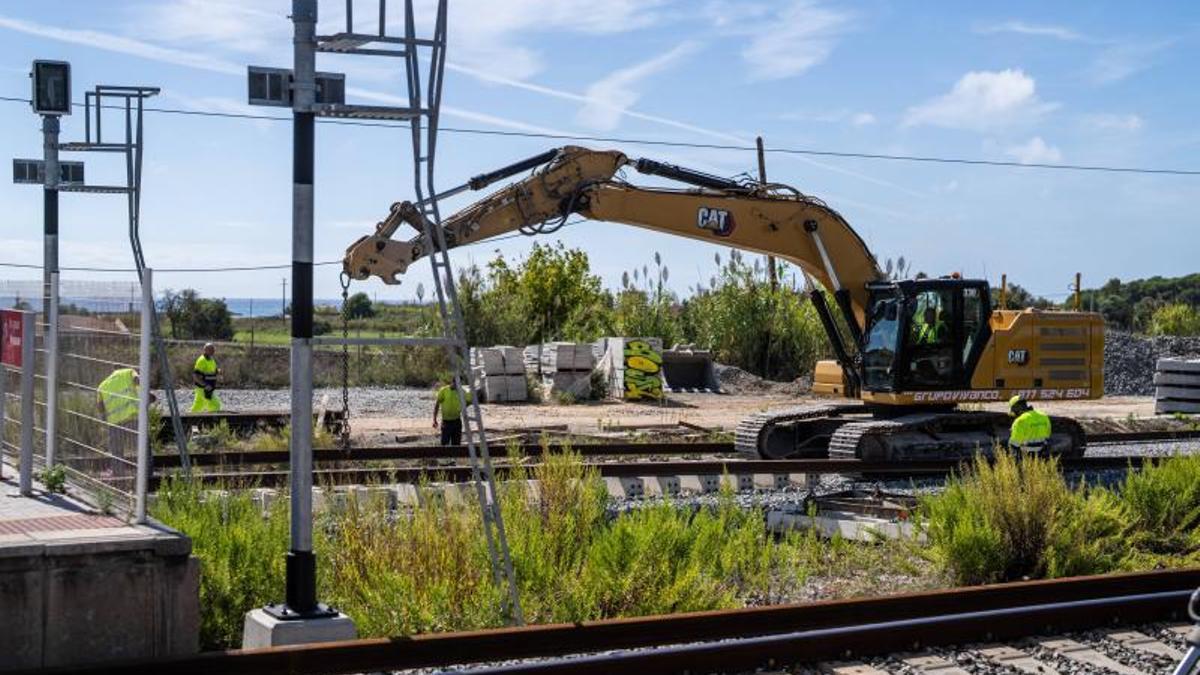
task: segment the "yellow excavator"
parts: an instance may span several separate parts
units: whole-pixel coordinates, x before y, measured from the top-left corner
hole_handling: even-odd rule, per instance
[[[809,293],[837,359],[817,364],[813,393],[858,400],[806,405],[752,415],[738,425],[734,441],[740,453],[763,458],[808,457],[855,458],[874,461],[958,458],[1007,443],[1010,422],[1006,414],[979,410],[982,403],[1003,401],[1018,394],[1031,401],[1095,399],[1103,395],[1103,323],[1099,315],[1085,312],[993,309],[988,281],[951,277],[887,280],[866,244],[841,215],[820,200],[780,183],[741,182],[647,159],[629,159],[624,153],[566,146],[476,177],[456,191],[477,190],[516,174],[531,173],[442,221],[447,248],[462,246],[510,232],[550,233],[575,214],[588,219],[615,222],[782,258],[798,266],[825,289]],[[372,235],[364,236],[347,249],[343,271],[355,280],[376,276],[393,285],[408,266],[430,251],[421,210],[411,202],[396,203]],[[1073,419],[1054,417],[1046,453],[1076,456],[1084,452],[1084,434]],[[629,169],[684,184],[682,189],[637,186],[623,179]],[[403,242],[392,238],[406,222],[418,235]]]

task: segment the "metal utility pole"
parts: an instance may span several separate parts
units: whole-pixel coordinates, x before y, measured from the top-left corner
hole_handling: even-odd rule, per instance
[[[281,318],[286,318],[287,298],[287,279],[285,276],[281,281]]]
[[[46,366],[45,397],[45,460],[47,468],[55,464],[57,442],[58,344],[59,253],[58,248],[59,212],[59,196],[58,183],[60,179],[59,148],[60,120],[56,114],[42,114],[44,177],[44,216],[43,315],[48,326],[45,334]]]
[[[767,182],[765,164],[765,158],[763,138],[759,135],[756,139],[759,180],[760,184],[765,186]],[[776,263],[774,255],[767,255],[767,267],[770,286],[772,291],[777,290],[778,283]]]
[[[290,379],[291,385],[291,431],[289,444],[291,487],[290,547],[286,560],[286,593],[284,606],[273,606],[268,612],[280,618],[332,616],[336,614],[316,601],[316,565],[312,547],[312,392],[314,178],[315,75],[317,0],[292,0],[294,58],[292,90],[293,127],[292,299]]]

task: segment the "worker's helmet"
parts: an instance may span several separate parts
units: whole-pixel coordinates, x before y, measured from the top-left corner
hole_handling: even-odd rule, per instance
[[[1011,415],[1016,416],[1027,410],[1030,406],[1027,400],[1023,396],[1015,395],[1009,399],[1009,410]]]

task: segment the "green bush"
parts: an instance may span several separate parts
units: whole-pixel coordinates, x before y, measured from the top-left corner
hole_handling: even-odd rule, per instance
[[[1153,554],[1192,554],[1200,549],[1200,456],[1178,456],[1143,467],[1141,471],[1130,472],[1121,488],[1121,495],[1130,512],[1134,545]]]
[[[929,553],[958,583],[973,584],[1110,571],[1121,565],[1125,545],[1124,508],[1117,497],[1107,492],[1068,487],[1061,474],[1056,460],[1016,456],[1006,451],[998,451],[993,462],[978,455],[965,476],[953,478],[943,493],[922,498],[919,513],[929,544]]]
[[[200,559],[200,603],[201,611],[200,642],[203,649],[225,648],[240,645],[244,614],[252,608],[282,600],[285,554],[288,548],[289,529],[287,495],[277,495],[266,517],[248,492],[234,491],[206,493],[194,483],[168,478],[159,490],[152,512],[154,517],[187,534],[193,540],[193,553]]]
[[[1150,320],[1149,333],[1153,335],[1184,336],[1193,336],[1200,335],[1200,313],[1192,306],[1185,304],[1170,304],[1154,310]]]
[[[707,289],[703,289],[683,304],[683,329],[685,340],[713,350],[717,361],[774,379],[791,380],[801,375],[811,374],[816,360],[828,353],[827,337],[812,304],[794,288],[782,283],[772,290],[765,268],[756,260],[751,265],[737,250],[731,250],[727,261]],[[787,265],[781,265],[780,278],[786,277]]]

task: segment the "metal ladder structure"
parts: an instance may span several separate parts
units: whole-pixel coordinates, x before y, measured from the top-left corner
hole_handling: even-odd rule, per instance
[[[494,584],[504,589],[503,612],[518,626],[524,622],[483,421],[477,397],[464,394],[471,382],[466,333],[437,201],[466,187],[437,194],[434,185],[436,146],[446,48],[447,0],[438,0],[432,37],[417,37],[413,0],[404,0],[404,37],[387,37],[386,0],[378,0],[379,19],[377,35],[355,33],[353,23],[353,0],[346,0],[346,32],[328,36],[317,36],[317,51],[399,57],[404,59],[408,98],[408,109],[384,109],[362,106],[331,105],[320,113],[329,116],[373,117],[381,119],[403,119],[409,123],[412,137],[415,202],[422,216],[422,234],[429,257],[444,338],[383,338],[370,340],[374,344],[443,344],[446,348],[463,417],[464,442],[467,446],[474,485],[481,513]],[[370,48],[371,43],[398,45],[390,49]],[[422,51],[427,52],[427,62],[422,64]]]
[[[74,152],[107,152],[124,154],[126,179],[125,185],[106,186],[98,185],[59,185],[59,191],[110,194],[125,194],[128,202],[128,234],[139,281],[143,283],[146,269],[145,257],[140,239],[140,205],[143,149],[143,117],[145,100],[161,92],[158,87],[97,85],[94,90],[85,92],[85,141],[60,143],[59,150]],[[161,377],[177,447],[185,473],[190,473],[190,460],[168,355],[160,326],[157,309],[151,305],[149,315],[151,319],[151,332],[158,358]],[[123,111],[124,141],[105,142],[103,135],[103,110]]]

